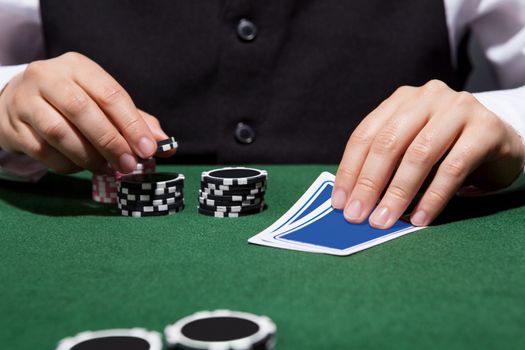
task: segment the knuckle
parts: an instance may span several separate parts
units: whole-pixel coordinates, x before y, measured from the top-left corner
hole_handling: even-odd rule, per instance
[[[393,198],[398,201],[406,202],[410,199],[410,195],[409,194],[401,185],[396,183],[392,183],[388,189],[387,194],[389,196]]]
[[[434,207],[438,207],[448,202],[448,196],[443,191],[435,189],[428,189],[424,196],[426,196],[425,200],[427,200],[431,203],[433,203],[432,206]]]
[[[396,89],[392,95],[392,97],[396,97],[405,96],[410,93],[414,90],[414,87],[406,85],[404,85],[396,88]]]
[[[357,181],[356,186],[360,188],[366,192],[373,193],[378,193],[380,190],[380,188],[375,180],[369,177],[364,176],[360,176]]]
[[[85,112],[89,105],[88,98],[83,94],[79,92],[69,92],[69,96],[65,98],[64,108],[64,112],[69,115],[77,115]]]
[[[461,178],[465,175],[467,170],[466,168],[465,161],[462,159],[458,157],[449,160],[445,160],[443,164],[442,165],[442,170],[444,174],[448,177],[457,178]]]
[[[64,122],[62,121],[56,121],[52,123],[48,123],[43,129],[44,134],[51,140],[56,141],[60,141],[64,139],[67,135],[68,131]]]
[[[363,145],[367,146],[371,144],[373,138],[372,137],[370,133],[364,128],[362,128],[358,127],[351,135],[348,144],[351,145],[355,144],[356,145]]]
[[[139,121],[138,119],[133,117],[134,118],[129,118],[125,123],[122,130],[129,131],[127,132],[135,130],[139,125]]]
[[[424,165],[429,165],[433,163],[433,154],[429,139],[421,138],[423,139],[417,141],[407,149],[405,156],[407,161],[413,164]]]
[[[35,61],[30,63],[26,68],[23,74],[24,79],[34,79],[40,77],[46,70],[46,65],[45,61],[39,60],[41,61]]]
[[[434,94],[448,89],[448,85],[442,81],[437,79],[432,79],[422,86],[421,91],[425,94]]]
[[[470,107],[478,104],[478,102],[472,94],[468,92],[464,91],[461,91],[456,94],[456,104],[462,106],[466,106]]]
[[[358,174],[353,170],[345,166],[340,166],[337,171],[336,178],[350,179],[354,179],[357,178]]]
[[[119,133],[115,131],[109,131],[104,134],[98,138],[97,143],[98,145],[104,149],[110,149],[112,148],[120,142],[121,138],[121,137]]]
[[[26,144],[25,147],[25,153],[29,155],[31,157],[38,160],[41,160],[46,158],[50,151],[50,147],[45,143],[43,142],[38,142],[34,141],[36,142],[31,142]]]
[[[119,86],[115,85],[111,85],[106,87],[104,87],[100,97],[100,103],[105,106],[111,106],[123,100],[125,96],[125,94],[124,89]]]
[[[396,129],[391,127],[387,127],[379,133],[374,140],[372,146],[373,151],[382,154],[390,153],[394,151],[398,148],[399,140],[395,130]]]
[[[77,52],[72,51],[62,54],[60,57],[70,62],[76,63],[82,60],[84,60],[85,56]]]

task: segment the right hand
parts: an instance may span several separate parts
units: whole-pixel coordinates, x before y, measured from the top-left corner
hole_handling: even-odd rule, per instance
[[[150,115],[137,109],[129,95],[118,82],[93,61],[78,53],[67,53],[57,58],[30,63],[23,73],[12,79],[0,95],[0,148],[15,153],[24,153],[60,173],[70,173],[86,169],[98,173],[105,173],[108,162],[115,169],[124,173],[132,172],[136,165],[136,155],[145,159],[151,157],[156,151],[156,141],[168,138],[161,128],[157,119]]]

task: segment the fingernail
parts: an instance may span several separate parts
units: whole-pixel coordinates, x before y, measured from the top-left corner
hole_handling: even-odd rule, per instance
[[[349,219],[353,220],[357,220],[361,217],[362,207],[361,202],[358,200],[352,200],[345,210],[344,215]]]
[[[421,210],[418,210],[411,218],[411,223],[416,226],[422,226],[426,225],[427,215],[425,211]]]
[[[346,192],[342,189],[337,188],[335,191],[332,195],[332,204],[334,208],[339,209],[343,209],[346,203],[347,195],[346,197]]]
[[[377,226],[385,226],[389,220],[390,219],[389,215],[390,213],[388,207],[380,207],[382,208],[377,208],[373,213],[370,218],[370,222]]]
[[[119,161],[119,167],[120,171],[127,174],[133,172],[136,167],[136,162],[135,157],[129,154],[125,153],[120,156]]]
[[[138,145],[138,147],[141,153],[141,156],[144,158],[148,157],[154,154],[156,150],[156,146],[149,138],[143,137],[139,140]]]

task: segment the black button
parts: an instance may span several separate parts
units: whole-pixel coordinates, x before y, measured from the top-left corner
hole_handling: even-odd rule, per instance
[[[236,127],[235,132],[235,137],[237,141],[243,144],[251,144],[255,139],[255,132],[252,127],[247,124],[243,122],[239,122]]]
[[[257,28],[254,23],[246,19],[241,19],[238,24],[237,29],[237,33],[240,38],[245,41],[250,41],[254,40],[257,34]]]

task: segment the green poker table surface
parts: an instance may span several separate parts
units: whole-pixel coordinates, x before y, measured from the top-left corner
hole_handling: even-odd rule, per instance
[[[85,172],[70,176],[47,174],[37,185],[0,181],[0,343],[4,349],[54,349],[59,340],[86,330],[141,327],[162,332],[166,325],[200,310],[229,309],[268,315],[278,326],[277,349],[410,349],[525,348],[525,197],[523,193],[472,199],[455,199],[436,223],[430,227],[348,257],[340,257],[291,251],[247,244],[247,239],[273,223],[294,203],[322,171],[336,171],[334,165],[256,166],[269,172],[266,211],[257,215],[240,218],[221,219],[198,215],[196,207],[200,173],[216,166],[160,166],[157,171],[178,171],[185,175],[186,210],[170,217],[138,218],[121,217],[112,206],[95,203],[91,200],[90,174]]]

